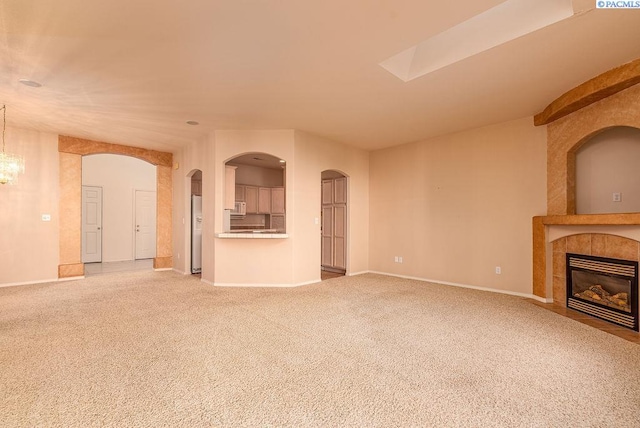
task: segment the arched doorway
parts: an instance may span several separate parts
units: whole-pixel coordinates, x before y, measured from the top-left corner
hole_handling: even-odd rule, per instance
[[[65,136],[59,136],[58,141],[60,176],[60,226],[59,247],[60,255],[58,269],[58,278],[70,278],[81,277],[85,274],[81,256],[81,206],[82,182],[81,178],[82,156],[101,153],[121,154],[142,159],[156,166],[157,178],[156,196],[157,200],[156,225],[156,255],[153,259],[153,268],[157,270],[171,269],[173,265],[172,252],[172,179],[173,154],[168,153]]]
[[[85,274],[91,274],[144,269],[151,269],[156,252],[157,175],[156,166],[144,160],[125,155],[101,153],[82,156],[82,261],[85,265]]]
[[[200,274],[202,267],[202,179],[202,170],[195,170],[190,173],[190,205],[191,209],[190,216],[191,220],[190,225],[190,245],[191,251],[190,270],[191,274]]]
[[[347,255],[348,183],[347,177],[339,171],[331,170],[326,170],[321,173],[321,274],[322,280],[345,275],[347,268]]]

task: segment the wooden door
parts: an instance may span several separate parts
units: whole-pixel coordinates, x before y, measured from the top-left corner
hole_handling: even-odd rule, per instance
[[[347,220],[346,211],[346,205],[335,205],[333,209],[333,265],[332,267],[340,269],[346,269],[346,218]]]
[[[321,253],[321,265],[327,267],[332,267],[333,263],[333,207],[329,205],[330,206],[323,206],[322,211]]]
[[[321,246],[321,263],[323,267],[340,271],[346,271],[347,225],[347,184],[346,177],[327,179],[322,181],[322,223]]]

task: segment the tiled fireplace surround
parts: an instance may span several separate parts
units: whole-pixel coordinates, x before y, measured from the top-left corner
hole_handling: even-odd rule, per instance
[[[640,213],[575,215],[575,153],[582,144],[601,131],[618,126],[640,127],[640,84],[636,84],[598,100],[559,119],[547,122],[547,216],[533,217],[533,294],[544,300],[566,307],[566,267],[565,256],[567,252],[636,261],[640,260]]]

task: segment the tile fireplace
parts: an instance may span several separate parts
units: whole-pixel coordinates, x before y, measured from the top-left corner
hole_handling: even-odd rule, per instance
[[[639,327],[638,316],[638,262],[579,254],[567,253],[566,258],[566,297],[566,304],[568,308],[574,309],[625,327],[638,331]]]

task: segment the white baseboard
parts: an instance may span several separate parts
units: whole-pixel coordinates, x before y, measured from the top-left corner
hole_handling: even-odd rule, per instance
[[[217,282],[212,285],[219,287],[236,287],[259,288],[292,288],[298,286],[297,284],[275,284],[253,283],[248,284],[246,283],[217,283]]]
[[[0,288],[27,285],[39,284],[55,282],[61,281],[63,279],[54,278],[52,279],[48,279],[32,281],[7,283],[1,284],[0,283]],[[72,279],[77,278],[75,277],[71,278],[68,279]],[[83,278],[85,277],[76,277],[78,278]]]
[[[553,303],[553,299],[551,298],[545,298],[537,296],[532,294],[530,297],[530,298],[540,302],[543,303]]]
[[[313,284],[321,282],[321,278],[317,278],[319,279],[299,283],[289,284],[276,284],[254,283],[249,284],[245,283],[210,283],[212,282],[202,280],[202,281],[214,286],[221,287],[237,287],[260,288],[293,288]]]
[[[173,271],[173,268],[154,268],[153,270],[157,272],[164,271]]]
[[[510,295],[526,298],[531,298],[548,304],[547,299],[541,298],[532,294],[516,292],[515,291],[503,290],[466,284],[457,283],[444,281],[425,278],[402,275],[377,271],[369,271],[369,273],[377,274],[419,281],[464,288]]]
[[[373,273],[370,271],[362,271],[358,272],[351,272],[347,273],[347,276],[355,276],[369,273]]]
[[[179,270],[175,268],[172,268],[173,271],[179,274],[184,275],[188,275],[188,273],[184,271]]]
[[[85,278],[84,274],[83,276],[78,276],[62,278],[58,278],[57,280],[58,282],[71,281],[83,279],[85,279]]]

